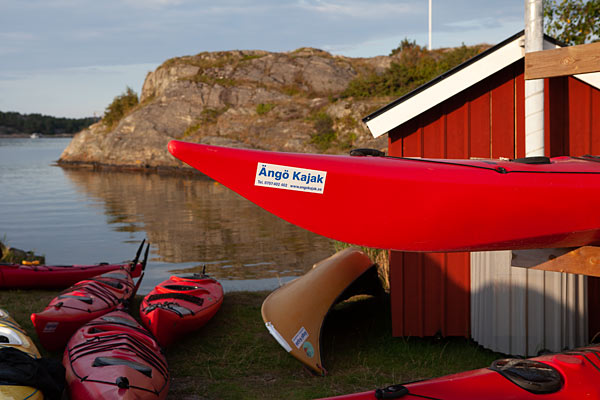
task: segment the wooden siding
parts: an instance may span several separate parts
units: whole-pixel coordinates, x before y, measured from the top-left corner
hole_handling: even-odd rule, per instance
[[[525,147],[519,152],[515,143],[524,142],[524,115],[513,111],[520,108],[514,104],[524,91],[524,81],[521,73],[523,62],[519,61],[483,81],[459,95],[453,97],[393,130],[389,135],[389,154],[394,156],[439,158],[508,157],[522,156]],[[390,259],[390,281],[394,336],[430,336],[437,335],[470,337],[470,266],[469,253],[406,253],[392,251]]]
[[[388,136],[388,153],[393,156],[443,158],[516,158],[525,156],[524,79],[524,61],[520,60],[392,130]],[[390,255],[390,275],[393,336],[430,336],[440,333],[445,336],[470,336],[470,253],[425,254],[421,253],[407,253],[392,251]],[[548,156],[565,155],[600,154],[600,91],[574,78],[561,77],[546,80],[546,152]],[[592,278],[589,285],[590,335],[600,332],[600,319],[597,312],[600,308],[600,278]]]

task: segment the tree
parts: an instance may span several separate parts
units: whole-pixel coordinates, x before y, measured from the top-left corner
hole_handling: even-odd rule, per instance
[[[544,18],[545,30],[547,34],[569,45],[583,44],[600,40],[600,0],[544,0]]]
[[[125,92],[114,98],[111,104],[106,108],[102,121],[108,128],[112,128],[115,125],[130,111],[138,105],[139,101],[137,94],[129,87],[127,87]]]
[[[42,115],[38,113],[28,114],[22,114],[15,112],[0,112],[0,133],[29,133],[37,132],[46,135],[51,135],[59,133],[75,133],[98,121],[98,118],[92,117],[75,119],[67,118],[58,118],[50,116]]]
[[[407,37],[401,41],[401,42],[397,48],[393,49],[389,55],[392,56],[402,52],[402,51],[407,50],[416,49],[420,50],[424,49],[421,46],[417,45],[415,40],[410,41]]]

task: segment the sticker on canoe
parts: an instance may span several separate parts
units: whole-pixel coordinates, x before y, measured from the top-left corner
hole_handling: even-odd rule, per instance
[[[302,348],[301,347],[307,339],[309,335],[307,331],[304,327],[301,327],[300,329],[293,338],[292,340],[298,349]]]
[[[325,185],[327,171],[323,171],[286,166],[259,162],[257,166],[257,170],[255,180],[255,186],[261,186],[287,190],[300,191],[314,193],[323,194]]]
[[[314,348],[310,342],[308,341],[306,341],[302,347],[306,355],[310,358],[312,358],[314,355]]]

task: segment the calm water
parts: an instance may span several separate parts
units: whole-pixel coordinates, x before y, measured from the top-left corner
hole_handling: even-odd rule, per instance
[[[209,273],[221,281],[226,291],[274,289],[280,284],[304,273],[316,262],[334,253],[333,242],[292,225],[270,214],[219,184],[206,178],[126,172],[97,172],[80,169],[63,168],[53,165],[71,139],[16,139],[0,138],[0,239],[15,247],[45,255],[47,264],[84,264],[104,261],[117,262],[132,259],[141,240],[145,238],[151,243],[151,255],[140,293],[145,293],[173,273],[199,271],[205,263]]]

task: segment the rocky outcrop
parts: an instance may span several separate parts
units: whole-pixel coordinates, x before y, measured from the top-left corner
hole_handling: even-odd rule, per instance
[[[385,137],[375,140],[360,119],[386,103],[389,99],[354,100],[350,98],[341,99],[339,95],[358,74],[381,71],[389,66],[391,57],[378,57],[367,59],[357,59],[335,56],[317,49],[304,48],[289,53],[274,53],[263,51],[237,51],[204,53],[168,60],[146,77],[140,97],[140,104],[109,131],[101,121],[78,133],[60,157],[59,163],[69,163],[143,167],[182,167],[181,163],[173,158],[167,151],[168,140],[175,139],[218,145],[281,151],[343,153],[354,147],[372,147],[384,150],[387,145]]]
[[[25,251],[17,248],[11,247],[4,243],[0,242],[0,262],[2,263],[15,264],[28,263],[45,264],[45,256],[36,255],[33,251]]]

